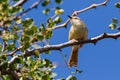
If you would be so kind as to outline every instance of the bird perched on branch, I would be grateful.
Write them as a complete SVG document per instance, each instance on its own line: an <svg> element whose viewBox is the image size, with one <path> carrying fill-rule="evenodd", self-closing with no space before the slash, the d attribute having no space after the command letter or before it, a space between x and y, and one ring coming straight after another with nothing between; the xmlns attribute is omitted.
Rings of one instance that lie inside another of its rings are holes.
<svg viewBox="0 0 120 80"><path fill-rule="evenodd" d="M71 16L73 17L69 16L68 16L70 19L71 25L72 25L69 31L69 40L76 40L74 41L83 40L87 40L88 38L88 32L87 28L84 23L80 18L76 16ZM78 66L78 49L82 47L82 44L80 44L72 46L72 50L69 61L68 62L68 66L71 67L73 66L76 67Z"/></svg>

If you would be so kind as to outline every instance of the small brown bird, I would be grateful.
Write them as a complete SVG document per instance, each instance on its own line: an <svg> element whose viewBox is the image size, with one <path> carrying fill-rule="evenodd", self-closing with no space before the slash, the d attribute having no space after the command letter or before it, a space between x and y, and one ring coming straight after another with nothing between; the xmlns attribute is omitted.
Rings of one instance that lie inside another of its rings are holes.
<svg viewBox="0 0 120 80"><path fill-rule="evenodd" d="M68 16L70 19L70 21L72 25L69 31L69 40L87 40L88 38L88 32L87 28L84 23L80 18L76 16L71 16L73 17L69 16ZM76 67L78 66L78 49L82 47L82 44L78 44L80 45L76 45L72 46L72 50L69 61L68 62L68 66L71 67L73 66Z"/></svg>

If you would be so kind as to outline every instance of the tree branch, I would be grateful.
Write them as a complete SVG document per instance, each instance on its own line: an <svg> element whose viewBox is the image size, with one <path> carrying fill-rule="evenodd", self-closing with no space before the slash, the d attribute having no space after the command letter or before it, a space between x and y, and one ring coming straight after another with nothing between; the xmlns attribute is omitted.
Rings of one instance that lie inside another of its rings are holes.
<svg viewBox="0 0 120 80"><path fill-rule="evenodd" d="M15 4L14 3L13 7L20 6L21 6L29 0L21 0L19 1Z"/></svg>
<svg viewBox="0 0 120 80"><path fill-rule="evenodd" d="M22 46L19 47L13 51L5 55L8 56L12 56L18 51L24 47Z"/></svg>
<svg viewBox="0 0 120 80"><path fill-rule="evenodd" d="M95 3L86 8L85 8L81 10L75 11L73 12L72 16L77 15L82 12L92 9L93 9L99 6L106 6L109 1L110 0L105 0L104 2L97 4ZM70 19L69 19L65 21L66 22L62 24L54 27L53 29L55 29L65 27L65 29L68 23L69 23Z"/></svg>
<svg viewBox="0 0 120 80"><path fill-rule="evenodd" d="M109 0L105 0L104 2L98 4L94 3L88 7L81 10L75 11L73 12L72 16L75 15L79 14L79 13L92 9L96 8L95 9L97 8L95 7L102 6L106 6Z"/></svg>
<svg viewBox="0 0 120 80"><path fill-rule="evenodd" d="M2 51L3 52L4 52L7 45L5 41L3 44Z"/></svg>
<svg viewBox="0 0 120 80"><path fill-rule="evenodd" d="M41 53L51 50L61 50L63 48L75 45L82 44L92 43L95 44L99 41L106 38L110 38L117 39L119 36L120 38L120 32L111 34L108 33L104 33L100 35L84 41L77 41L71 40L67 42L56 45L51 45L42 47L38 49L34 49L29 51L27 51L23 54L18 55L13 57L9 62L9 64L13 64L16 60L17 59L22 56L25 57L32 56L30 55L35 55L36 50L40 52Z"/></svg>

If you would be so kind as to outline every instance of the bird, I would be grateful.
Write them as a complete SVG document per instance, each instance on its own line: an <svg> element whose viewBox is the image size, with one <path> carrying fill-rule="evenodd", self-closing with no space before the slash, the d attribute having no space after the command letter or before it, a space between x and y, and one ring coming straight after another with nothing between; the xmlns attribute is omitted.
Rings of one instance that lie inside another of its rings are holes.
<svg viewBox="0 0 120 80"><path fill-rule="evenodd" d="M68 35L69 40L79 41L80 40L87 40L88 38L88 30L84 22L77 16L70 16L68 15L69 18L72 26L71 27L69 31L69 37ZM72 51L70 55L70 57L68 63L68 67L78 67L78 49L81 48L82 48L82 44L77 44L79 45L73 45L72 47Z"/></svg>

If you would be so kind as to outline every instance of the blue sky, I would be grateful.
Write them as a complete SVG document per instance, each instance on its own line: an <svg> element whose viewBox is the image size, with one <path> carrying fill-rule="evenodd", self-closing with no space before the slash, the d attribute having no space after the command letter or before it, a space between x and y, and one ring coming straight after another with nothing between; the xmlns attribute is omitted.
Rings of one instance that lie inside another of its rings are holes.
<svg viewBox="0 0 120 80"><path fill-rule="evenodd" d="M119 51L120 47L120 38L116 39L118 40L110 39L106 39L99 41L96 45L90 44L85 44L82 49L79 50L79 62L78 69L82 70L84 72L80 74L75 74L78 78L78 80L120 80L120 55ZM115 3L119 1L120 0L110 0L107 6L97 7L96 9L92 9L84 12L78 15L85 23L88 29L89 33L89 38L91 38L100 35L100 34L105 32L110 33L115 33L119 31L117 30L110 30L108 26L111 22L112 17L113 18L117 18L120 19L120 9L115 8L114 5ZM64 15L60 16L63 18L63 22L67 20L68 19L67 15L71 15L74 10L79 10L84 8L87 7L93 3L99 3L105 1L103 0L63 0L63 4L59 7L64 8L65 12ZM66 66L66 65L62 57L61 56L59 51L52 51L50 55L45 55L42 57L46 57L48 58L55 63L57 63L57 68L52 71L56 72L58 74L56 78L57 79L62 77L65 78L70 74L70 72ZM68 40L68 34L71 24L68 24L67 28L65 29L66 28L57 29L53 31L53 35L50 41L50 44L58 44L69 41ZM46 19L52 15L53 14L46 16L42 14L43 7L41 6L37 7L39 8L33 10L27 14L24 18L27 17L33 18L35 20L35 24L39 26L41 22L45 22ZM69 47L62 49L62 51L63 54L67 54L67 61L69 57L71 52L71 47ZM34 2L36 0L30 0L24 7L26 8ZM52 5L49 5L49 7L53 7L55 6L52 2ZM73 71L76 69L72 68L69 70ZM119 20L119 24L120 26L120 22Z"/></svg>

